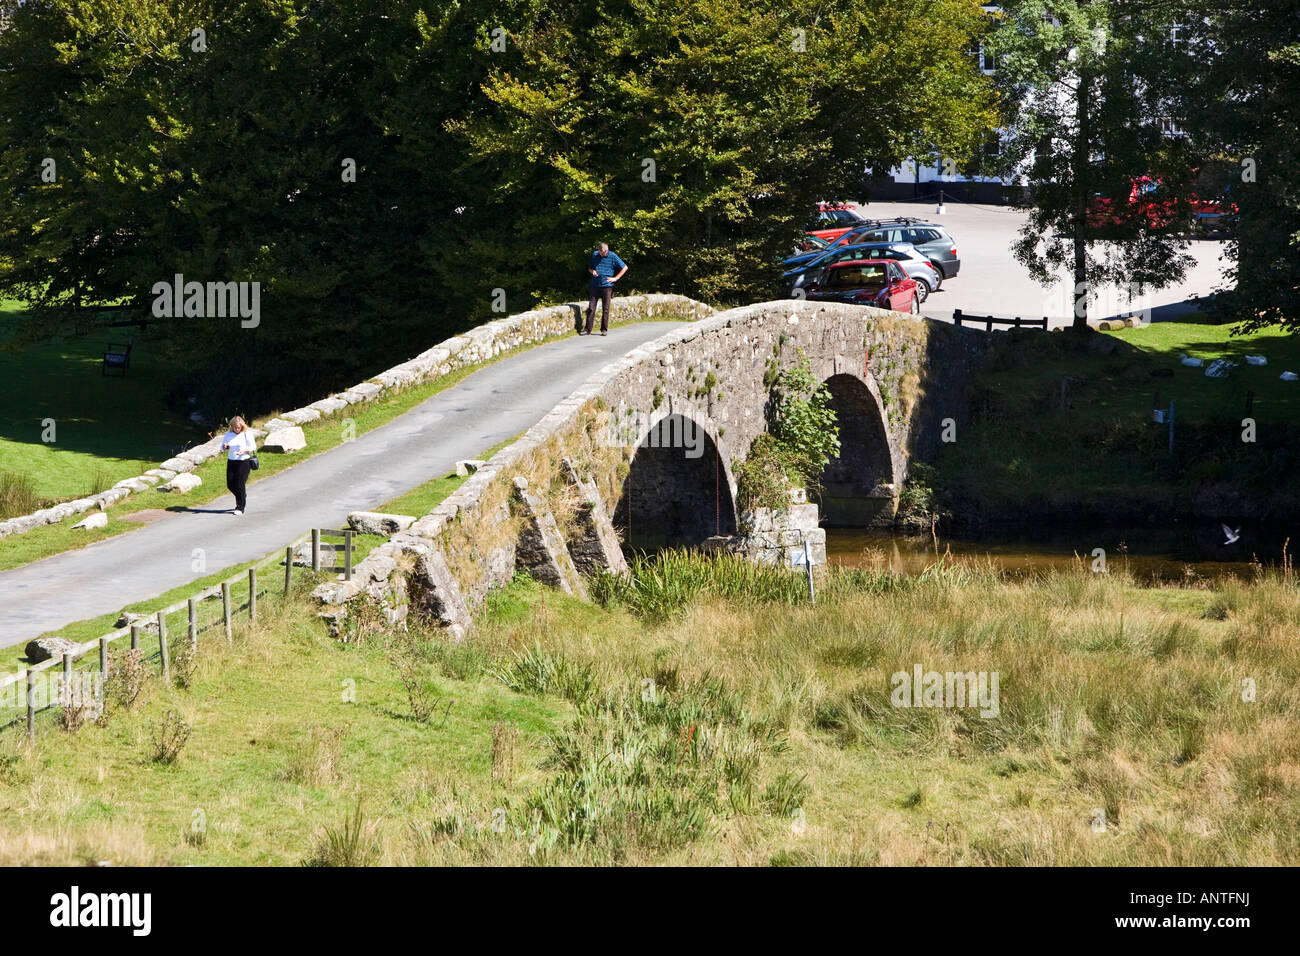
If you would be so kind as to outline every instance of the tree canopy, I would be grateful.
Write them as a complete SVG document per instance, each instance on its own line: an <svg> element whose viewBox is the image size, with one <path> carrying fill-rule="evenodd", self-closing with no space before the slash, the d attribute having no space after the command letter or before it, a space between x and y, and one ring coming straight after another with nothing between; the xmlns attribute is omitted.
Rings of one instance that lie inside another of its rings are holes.
<svg viewBox="0 0 1300 956"><path fill-rule="evenodd" d="M982 141L994 119L989 85L963 54L984 20L974 0L885 0L869 8L817 0L754 3L741 12L698 0L461 0L453 3L353 0L0 0L0 111L8 133L0 158L0 294L27 301L30 335L51 335L95 321L91 306L127 302L148 309L154 284L182 273L186 280L261 283L261 322L253 329L223 319L176 319L168 326L172 345L186 359L204 407L264 410L321 394L491 316L498 288L510 313L582 293L584 254L603 237L632 264L631 285L725 301L769 296L772 259L790 247L818 199L848 198L862 183L865 171L894 165L924 142L950 156L965 157Z"/></svg>

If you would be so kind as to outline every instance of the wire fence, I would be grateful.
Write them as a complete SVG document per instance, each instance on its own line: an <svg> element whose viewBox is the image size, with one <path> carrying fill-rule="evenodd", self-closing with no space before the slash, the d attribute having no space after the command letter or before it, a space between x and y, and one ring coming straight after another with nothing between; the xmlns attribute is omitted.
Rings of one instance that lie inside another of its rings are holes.
<svg viewBox="0 0 1300 956"><path fill-rule="evenodd" d="M121 652L127 646L140 652L143 665L170 681L176 656L197 648L200 640L222 639L232 643L236 620L256 621L260 602L276 596L285 597L293 586L297 547L310 540L310 555L301 559L301 565L313 571L338 571L350 580L354 555L353 532L313 528L285 547L237 574L202 589L191 596L91 640L68 648L65 652L0 678L0 730L25 722L28 741L34 743L38 714L78 707L93 715L103 706L105 681L111 676L115 649ZM322 556L328 552L343 553L343 566L322 568ZM267 567L284 564L283 576L262 573ZM322 544L321 537L343 537L342 545Z"/></svg>

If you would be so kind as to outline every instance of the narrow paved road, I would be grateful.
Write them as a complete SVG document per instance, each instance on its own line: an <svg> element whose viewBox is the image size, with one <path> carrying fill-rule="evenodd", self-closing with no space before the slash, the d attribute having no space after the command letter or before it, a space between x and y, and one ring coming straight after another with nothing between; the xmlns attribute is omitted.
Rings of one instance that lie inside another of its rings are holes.
<svg viewBox="0 0 1300 956"><path fill-rule="evenodd" d="M240 518L229 513L234 497L227 495L192 511L171 514L139 529L0 574L0 646L14 645L74 622L113 612L219 570L260 557L282 547L311 527L339 527L351 511L368 510L452 469L457 460L471 457L527 429L606 363L675 327L679 323L655 322L613 327L608 336L574 337L535 348L482 369L382 427L248 487L248 512ZM194 549L203 550L208 573L192 571Z"/></svg>

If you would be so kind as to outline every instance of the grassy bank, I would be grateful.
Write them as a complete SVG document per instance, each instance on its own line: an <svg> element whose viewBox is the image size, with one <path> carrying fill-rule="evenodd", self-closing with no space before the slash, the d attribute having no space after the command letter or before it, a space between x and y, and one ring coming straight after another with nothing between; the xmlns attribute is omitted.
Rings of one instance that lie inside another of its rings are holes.
<svg viewBox="0 0 1300 956"><path fill-rule="evenodd" d="M1219 587L1144 589L1118 574L1058 573L1012 583L988 567L944 564L906 581L867 571L831 575L813 609L784 572L755 570L723 559L672 557L639 567L631 582L598 584L604 606L585 604L521 579L494 597L470 643L449 647L418 628L407 637L376 625L357 643L332 643L301 601L270 604L260 625L205 647L188 688L147 687L142 704L72 734L44 724L31 753L15 728L0 735L0 862L264 863L337 862L427 863L932 864L1260 864L1300 862L1300 655L1292 637L1300 620L1296 581L1268 575ZM891 675L918 665L937 671L997 671L1001 683L997 717L973 709L891 707ZM173 763L158 755L167 712L178 713L192 732Z"/></svg>
<svg viewBox="0 0 1300 956"><path fill-rule="evenodd" d="M1282 370L1300 371L1300 338L1271 330L1233 337L1229 326L1171 322L1081 338L1068 333L998 336L998 347L978 376L971 398L971 420L959 424L955 442L941 445L936 461L939 502L963 522L1034 521L1045 518L1122 522L1200 514L1252 518L1300 514L1300 383L1279 381ZM1183 353L1206 361L1223 356L1240 364L1227 379L1207 379L1203 369L1179 364ZM1175 449L1168 451L1168 427L1151 421L1156 392L1162 409L1175 400ZM1243 418L1255 420L1255 441L1243 441ZM1246 365L1245 355L1264 355L1268 366Z"/></svg>

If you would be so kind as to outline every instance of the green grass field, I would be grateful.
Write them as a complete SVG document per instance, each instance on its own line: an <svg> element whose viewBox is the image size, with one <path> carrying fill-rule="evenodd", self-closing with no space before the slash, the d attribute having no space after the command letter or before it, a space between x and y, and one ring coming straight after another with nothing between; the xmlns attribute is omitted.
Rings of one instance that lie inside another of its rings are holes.
<svg viewBox="0 0 1300 956"><path fill-rule="evenodd" d="M134 710L111 702L108 721L68 732L43 715L34 751L25 746L20 725L0 732L0 863L229 864L494 864L1295 865L1300 859L1300 659L1293 636L1300 620L1296 580L1277 574L1210 587L1143 589L1121 574L1093 575L1082 569L1009 582L986 566L944 563L909 581L858 570L826 582L817 608L806 606L798 578L708 558L675 556L622 586L598 585L607 606L583 603L520 578L489 601L469 642L453 646L420 629L365 628L357 644L331 641L305 601L307 579L289 602L268 599L259 626L238 625L233 646L207 636L183 688L151 678ZM891 675L919 664L938 671L998 671L1000 712L989 719L970 708L901 708L891 705ZM162 732L168 712L179 715L191 734L170 763Z"/></svg>
<svg viewBox="0 0 1300 956"><path fill-rule="evenodd" d="M189 422L168 410L162 398L178 370L156 351L153 337L137 329L106 329L78 339L13 347L11 329L17 313L15 303L0 304L0 379L6 384L0 397L0 470L28 474L40 499L51 500L85 496L145 470L204 437ZM125 377L101 374L102 355L110 341L123 344L135 337L130 368ZM47 420L53 420L53 442L42 440L49 434Z"/></svg>

